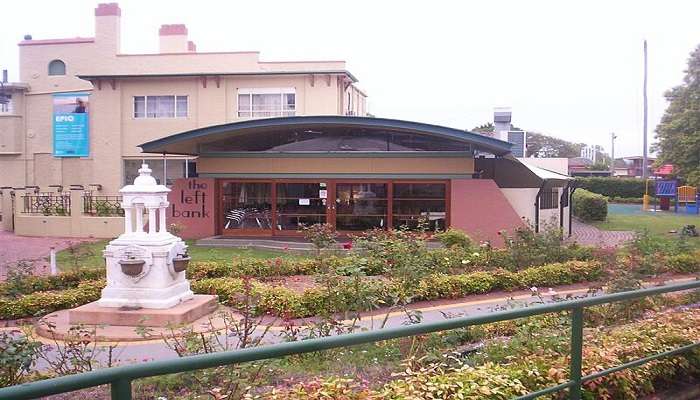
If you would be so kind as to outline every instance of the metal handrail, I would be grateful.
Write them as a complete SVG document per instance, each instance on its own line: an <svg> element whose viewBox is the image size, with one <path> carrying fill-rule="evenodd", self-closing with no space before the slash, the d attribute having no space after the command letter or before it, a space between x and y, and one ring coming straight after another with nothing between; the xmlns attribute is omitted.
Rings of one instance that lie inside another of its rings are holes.
<svg viewBox="0 0 700 400"><path fill-rule="evenodd" d="M691 282L647 288L633 291L616 293L504 311L483 315L462 317L441 321L356 333L215 353L190 356L172 360L166 360L109 368L18 385L0 389L0 399L29 399L110 384L112 399L127 400L132 398L131 382L136 379L274 358L381 341L521 318L564 311L572 310L570 381L517 398L521 400L531 399L568 388L570 388L570 399L581 400L582 383L663 357L679 354L700 346L698 342L677 349L654 355L586 376L582 376L583 314L584 308L602 304L635 299L661 294L700 288L700 279Z"/></svg>

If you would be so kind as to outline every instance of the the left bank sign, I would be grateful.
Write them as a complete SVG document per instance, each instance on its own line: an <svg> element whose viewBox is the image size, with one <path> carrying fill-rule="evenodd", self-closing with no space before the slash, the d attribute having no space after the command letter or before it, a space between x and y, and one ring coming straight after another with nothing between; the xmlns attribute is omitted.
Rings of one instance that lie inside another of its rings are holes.
<svg viewBox="0 0 700 400"><path fill-rule="evenodd" d="M62 93L53 95L53 157L87 157L89 154L89 93Z"/></svg>

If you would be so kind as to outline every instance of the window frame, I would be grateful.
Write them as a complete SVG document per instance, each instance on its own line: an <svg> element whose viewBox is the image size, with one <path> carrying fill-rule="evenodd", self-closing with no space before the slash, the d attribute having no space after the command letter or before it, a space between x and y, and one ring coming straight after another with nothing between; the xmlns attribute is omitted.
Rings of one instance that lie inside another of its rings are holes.
<svg viewBox="0 0 700 400"><path fill-rule="evenodd" d="M47 66L47 70L48 76L65 76L67 73L67 68L66 64L63 60L59 59L54 59L49 62ZM52 65L56 64L59 63L62 65L62 73L52 73Z"/></svg>
<svg viewBox="0 0 700 400"><path fill-rule="evenodd" d="M170 94L166 95L136 95L132 96L132 119L185 119L189 118L189 95L175 95ZM149 102L155 102L157 108L158 98L162 97L173 97L173 105L172 116L166 115L167 116L158 115L150 116L148 110ZM185 100L185 115L180 115L178 111L178 102L184 98ZM137 115L137 106L136 108L137 99L143 99L143 113L141 116Z"/></svg>
<svg viewBox="0 0 700 400"><path fill-rule="evenodd" d="M243 118L254 119L261 118L282 117L295 116L297 111L297 99L295 87L276 87L272 88L237 88L236 97L236 118ZM280 99L279 105L279 109L273 109L255 110L253 107L253 95L279 95ZM294 95L294 101L292 109L287 109L287 95ZM247 104L248 108L244 110L241 109L241 96L247 96L248 100ZM266 115L255 115L257 113Z"/></svg>

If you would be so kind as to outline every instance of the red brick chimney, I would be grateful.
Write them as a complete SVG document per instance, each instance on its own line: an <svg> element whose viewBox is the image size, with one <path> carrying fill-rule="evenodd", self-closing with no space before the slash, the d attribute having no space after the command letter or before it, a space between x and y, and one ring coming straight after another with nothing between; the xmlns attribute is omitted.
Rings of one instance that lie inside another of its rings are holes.
<svg viewBox="0 0 700 400"><path fill-rule="evenodd" d="M106 54L118 54L120 51L120 26L121 10L118 3L100 3L95 10L95 40L101 50L104 50Z"/></svg>
<svg viewBox="0 0 700 400"><path fill-rule="evenodd" d="M161 26L159 30L160 44L160 53L181 53L193 51L189 49L194 47L194 43L188 41L187 37L188 31L184 24L167 24Z"/></svg>

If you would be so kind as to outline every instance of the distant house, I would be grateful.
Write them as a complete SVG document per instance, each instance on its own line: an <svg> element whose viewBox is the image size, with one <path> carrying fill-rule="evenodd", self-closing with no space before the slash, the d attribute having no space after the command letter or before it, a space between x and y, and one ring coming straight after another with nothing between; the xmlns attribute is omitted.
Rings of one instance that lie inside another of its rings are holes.
<svg viewBox="0 0 700 400"><path fill-rule="evenodd" d="M643 156L632 156L630 157L617 158L614 162L614 176L619 177L643 177L642 168ZM648 157L647 170L647 176L653 175L653 170L652 165L656 159L652 157Z"/></svg>
<svg viewBox="0 0 700 400"><path fill-rule="evenodd" d="M610 176L610 171L606 170L590 170L591 166L595 164L591 159L584 157L574 157L568 159L568 172L570 176L588 177L593 176L605 177Z"/></svg>

